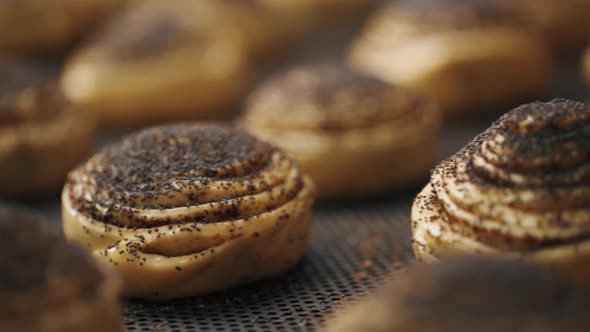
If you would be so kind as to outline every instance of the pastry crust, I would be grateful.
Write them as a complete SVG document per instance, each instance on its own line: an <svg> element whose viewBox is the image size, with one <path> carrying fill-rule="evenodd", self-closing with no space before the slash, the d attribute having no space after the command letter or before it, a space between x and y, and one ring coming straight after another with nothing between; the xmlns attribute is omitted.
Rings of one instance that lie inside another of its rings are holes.
<svg viewBox="0 0 590 332"><path fill-rule="evenodd" d="M559 277L540 269L519 263L499 260L454 258L442 264L426 265L418 265L393 275L393 281L378 293L360 303L338 312L328 322L323 332L466 332L476 331L485 332L508 331L531 332L553 332L564 331L581 332L587 330L587 314L590 304L583 294L573 289Z"/></svg>
<svg viewBox="0 0 590 332"><path fill-rule="evenodd" d="M149 129L131 136L97 154L84 165L71 173L62 195L63 227L67 238L85 247L98 259L115 266L124 279L126 295L159 300L196 295L224 289L246 282L276 275L294 266L306 251L313 198L313 187L309 179L300 173L298 166L281 152L243 132L216 125L186 124Z"/></svg>
<svg viewBox="0 0 590 332"><path fill-rule="evenodd" d="M414 184L422 178L426 178L436 159L436 145L441 118L435 108L410 92L390 86L380 81L357 74L342 66L333 64L296 67L268 81L249 98L246 112L240 120L240 125L260 138L276 145L297 159L316 184L319 196L324 199L345 198L357 198L366 194L374 194Z"/></svg>
<svg viewBox="0 0 590 332"><path fill-rule="evenodd" d="M50 1L42 0L20 0L16 1L1 1L0 6L0 49L4 52L23 53L30 53L36 51L57 51L62 50L69 46L82 35L88 31L97 21L111 12L121 4L122 0L54 0Z"/></svg>
<svg viewBox="0 0 590 332"><path fill-rule="evenodd" d="M448 254L472 254L501 256L535 262L557 268L585 286L590 286L590 211L587 204L590 200L588 146L590 131L590 108L582 103L563 100L554 100L547 103L535 103L524 105L510 112L456 155L440 164L434 171L430 182L416 199L412 211L412 226L415 253L419 260L433 262Z"/></svg>
<svg viewBox="0 0 590 332"><path fill-rule="evenodd" d="M65 95L73 101L90 109L100 117L106 126L123 127L136 127L148 123L180 119L228 116L248 77L249 65L249 46L256 41L247 41L241 24L224 24L225 20L234 20L235 11L222 10L222 6L213 1L180 0L172 2L149 0L128 8L117 15L68 61L61 82Z"/></svg>
<svg viewBox="0 0 590 332"><path fill-rule="evenodd" d="M95 121L87 113L73 106L65 100L46 68L37 64L1 59L0 64L0 74L3 78L3 82L0 86L0 196L16 196L46 193L53 190L58 190L63 184L67 174L77 163L86 158L92 146L95 132Z"/></svg>
<svg viewBox="0 0 590 332"><path fill-rule="evenodd" d="M416 89L437 101L445 113L454 115L475 111L479 108L528 100L546 91L549 81L549 56L542 41L536 35L528 30L517 12L495 5L495 1L429 0L402 0L388 4L377 12L351 46L348 58L353 67L391 83Z"/></svg>
<svg viewBox="0 0 590 332"><path fill-rule="evenodd" d="M122 331L118 300L120 285L118 278L105 266L97 266L94 260L79 248L69 245L60 237L44 228L41 218L23 209L4 206L0 206L0 232L2 251L0 259L0 293L2 300L0 315L0 330L15 332L70 332L87 331L91 332Z"/></svg>

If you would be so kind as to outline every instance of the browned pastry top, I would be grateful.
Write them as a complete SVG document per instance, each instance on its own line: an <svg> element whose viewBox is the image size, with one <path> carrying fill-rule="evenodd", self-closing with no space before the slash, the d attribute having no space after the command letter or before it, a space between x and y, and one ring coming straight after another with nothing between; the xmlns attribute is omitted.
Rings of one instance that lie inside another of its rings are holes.
<svg viewBox="0 0 590 332"><path fill-rule="evenodd" d="M58 114L61 114L67 104L65 99L53 81L51 70L41 64L35 63L30 63L7 59L0 59L0 75L2 79L0 82L0 126L40 121L56 118Z"/></svg>
<svg viewBox="0 0 590 332"><path fill-rule="evenodd" d="M531 250L579 241L590 237L590 154L590 107L582 103L557 99L546 103L538 102L524 105L508 113L456 155L440 164L433 173L431 184L445 216L444 222L462 234L494 247L520 251Z"/></svg>
<svg viewBox="0 0 590 332"><path fill-rule="evenodd" d="M318 128L326 130L352 129L373 126L382 122L411 115L422 108L422 101L413 94L404 90L354 72L345 66L334 64L316 64L294 68L267 81L249 100L247 118L257 122L268 122L269 126L283 128Z"/></svg>
<svg viewBox="0 0 590 332"><path fill-rule="evenodd" d="M182 124L152 128L129 136L119 143L108 147L94 157L85 165L70 174L68 183L72 188L71 199L77 209L100 221L124 226L139 227L167 224L178 222L217 222L257 214L283 204L299 192L303 184L297 165L267 143L261 142L245 132L218 125ZM280 189L277 196L258 204L257 196L274 189ZM150 213L151 217L145 217L145 210L161 211L181 208L182 213Z"/></svg>
<svg viewBox="0 0 590 332"><path fill-rule="evenodd" d="M7 321L25 319L31 315L56 309L85 298L91 298L97 291L100 281L101 275L92 260L79 249L68 244L62 239L44 229L43 220L38 216L21 209L4 206L0 206L0 246L2 247L0 257L0 321Z"/></svg>
<svg viewBox="0 0 590 332"><path fill-rule="evenodd" d="M590 150L590 108L585 103L556 99L548 103L538 102L528 104L518 107L501 118L489 129L469 144L466 149L470 155L479 156L499 168L497 172L480 170L480 174L484 175L488 179L507 184L544 186L566 184L574 185L583 183L590 184L590 170L588 157ZM507 171L519 172L523 175L531 174L531 179L519 178L519 183L513 183ZM458 157L465 155L460 153Z"/></svg>
<svg viewBox="0 0 590 332"><path fill-rule="evenodd" d="M112 145L103 151L100 166L90 169L90 175L96 178L98 186L114 191L150 192L155 190L164 191L172 189L172 181L187 179L227 178L247 176L257 172L267 164L272 149L268 144L263 143L246 133L212 125L206 126L179 125L175 126L153 128L128 137L120 144Z"/></svg>

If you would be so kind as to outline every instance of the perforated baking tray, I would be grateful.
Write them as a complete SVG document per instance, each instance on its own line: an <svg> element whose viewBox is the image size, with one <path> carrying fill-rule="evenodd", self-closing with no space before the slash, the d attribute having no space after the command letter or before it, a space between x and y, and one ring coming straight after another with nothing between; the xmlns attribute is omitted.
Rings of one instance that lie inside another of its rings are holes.
<svg viewBox="0 0 590 332"><path fill-rule="evenodd" d="M259 282L226 292L203 297L181 300L163 304L129 301L125 312L127 328L132 331L295 331L309 330L321 322L325 316L336 307L359 296L376 286L387 272L401 265L405 259L409 259L407 216L403 214L391 215L392 204L384 204L353 209L323 208L317 211L310 250L304 260L293 271L277 278Z"/></svg>

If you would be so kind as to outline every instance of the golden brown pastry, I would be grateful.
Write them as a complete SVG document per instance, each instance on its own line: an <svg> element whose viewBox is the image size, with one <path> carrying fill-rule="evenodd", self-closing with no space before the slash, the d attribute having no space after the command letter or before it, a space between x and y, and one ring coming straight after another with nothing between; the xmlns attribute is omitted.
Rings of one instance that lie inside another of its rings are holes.
<svg viewBox="0 0 590 332"><path fill-rule="evenodd" d="M62 195L63 227L67 238L87 248L95 257L116 267L124 278L126 295L154 299L165 299L189 296L220 290L245 282L276 275L294 266L306 251L313 198L313 187L309 179L300 172L297 164L278 150L244 132L217 125L182 124L171 126L157 127L139 132L105 149L71 173Z"/></svg>
<svg viewBox="0 0 590 332"><path fill-rule="evenodd" d="M68 244L61 238L44 227L42 218L26 210L2 205L0 209L0 278L0 331L15 332L74 332L85 331L89 332L122 331L122 327L118 302L120 284L118 278L103 266L97 266L93 259L78 248Z"/></svg>
<svg viewBox="0 0 590 332"><path fill-rule="evenodd" d="M586 0L522 0L518 1L508 0L499 0L507 6L516 10L521 14L533 30L539 32L546 42L559 54L571 55L573 53L577 53L585 44L590 36L588 28L588 22L590 15L590 2Z"/></svg>
<svg viewBox="0 0 590 332"><path fill-rule="evenodd" d="M69 60L62 78L62 86L66 95L73 101L90 109L100 116L106 125L123 127L138 126L148 123L178 119L226 116L239 95L248 76L250 51L241 24L226 24L234 20L233 16L226 16L220 5L213 1L176 0L172 2L155 0L147 0L128 8L115 17L86 45Z"/></svg>
<svg viewBox="0 0 590 332"><path fill-rule="evenodd" d="M526 29L521 17L517 12L498 5L496 0L399 0L386 5L375 14L350 49L349 62L356 68L389 82L419 90L437 101L447 114L477 112L479 108L524 101L543 93L548 85L549 73L549 59L543 43L536 34Z"/></svg>
<svg viewBox="0 0 590 332"><path fill-rule="evenodd" d="M417 197L412 210L412 225L415 254L419 260L430 262L449 254L472 254L500 256L531 261L559 269L583 284L590 285L590 161L590 108L582 103L565 100L554 100L546 103L537 102L521 106L508 113L456 155L441 163L434 171L430 182Z"/></svg>
<svg viewBox="0 0 590 332"><path fill-rule="evenodd" d="M370 298L362 302L335 314L321 331L330 332L468 332L476 331L485 332L558 332L562 331L575 332L587 331L587 317L590 305L587 297L573 289L558 276L528 265L507 261L483 259L460 259L456 258L443 264L419 265L393 275L393 282Z"/></svg>
<svg viewBox="0 0 590 332"><path fill-rule="evenodd" d="M245 115L241 119L241 125L257 136L276 145L295 157L314 180L321 198L358 198L366 194L373 194L413 184L426 176L435 163L440 118L436 108L408 91L390 86L380 81L355 73L344 67L334 64L322 64L296 67L264 83L249 99Z"/></svg>
<svg viewBox="0 0 590 332"><path fill-rule="evenodd" d="M58 190L63 184L67 174L77 163L86 158L92 146L95 132L95 123L91 117L65 100L47 68L37 63L0 59L0 75L3 79L0 83L0 196L9 196L46 193L52 190Z"/></svg>
<svg viewBox="0 0 590 332"><path fill-rule="evenodd" d="M93 27L99 19L103 18L121 4L121 0L19 0L0 1L0 49L3 53L10 52L16 53L42 51L56 51L64 49Z"/></svg>

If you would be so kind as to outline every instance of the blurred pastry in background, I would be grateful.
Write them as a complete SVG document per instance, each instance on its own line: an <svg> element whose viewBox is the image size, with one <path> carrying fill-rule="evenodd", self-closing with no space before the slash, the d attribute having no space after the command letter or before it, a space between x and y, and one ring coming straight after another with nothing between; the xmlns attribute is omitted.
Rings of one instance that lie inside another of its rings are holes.
<svg viewBox="0 0 590 332"><path fill-rule="evenodd" d="M544 38L550 47L554 49L554 53L558 56L569 56L578 54L590 37L590 31L588 28L588 22L590 19L590 1L586 0L521 0L517 1L509 0L499 0L509 7L517 10L524 17L528 24Z"/></svg>
<svg viewBox="0 0 590 332"><path fill-rule="evenodd" d="M108 15L121 4L123 0L50 0L12 0L8 1L0 1L0 51L5 54L12 53L54 52L61 51L79 39L96 25L98 21Z"/></svg>
<svg viewBox="0 0 590 332"><path fill-rule="evenodd" d="M68 239L86 248L98 259L114 266L124 279L126 295L157 300L191 296L221 290L247 282L277 275L293 267L301 258L307 249L314 193L312 181L301 172L296 162L277 149L244 132L213 124L206 125L185 123L151 128L131 135L104 149L71 173L62 193L62 213L64 233Z"/></svg>
<svg viewBox="0 0 590 332"><path fill-rule="evenodd" d="M230 16L226 16L221 4L214 1L177 0L172 2L153 0L148 0L129 7L118 14L99 31L93 39L69 59L62 77L62 85L65 95L76 103L90 109L104 121L104 125L118 127L135 127L149 123L189 118L226 117L239 96L248 77L250 55L248 47L252 42L239 24Z"/></svg>
<svg viewBox="0 0 590 332"><path fill-rule="evenodd" d="M587 331L587 314L590 309L590 303L584 294L575 290L558 276L531 266L516 262L488 259L455 258L443 264L427 265L418 265L394 274L392 282L369 298L341 311L336 312L321 331L326 332L469 332L473 331L488 332L506 331L517 332L558 332L562 331L577 332Z"/></svg>
<svg viewBox="0 0 590 332"><path fill-rule="evenodd" d="M545 92L549 84L550 64L549 55L544 44L538 36L526 29L518 12L499 5L497 0L393 0L375 13L351 47L348 59L355 68L394 84L418 90L437 101L446 114L480 113L485 108L527 101Z"/></svg>
<svg viewBox="0 0 590 332"><path fill-rule="evenodd" d="M582 56L582 75L588 87L590 87L590 46L587 46Z"/></svg>
<svg viewBox="0 0 590 332"><path fill-rule="evenodd" d="M334 64L316 64L295 67L268 80L252 94L247 102L246 111L238 124L260 138L280 147L299 161L303 169L309 173L316 184L319 195L322 199L357 198L367 194L375 194L420 182L435 164L440 118L438 111L429 103L410 92L353 72L344 65Z"/></svg>
<svg viewBox="0 0 590 332"><path fill-rule="evenodd" d="M460 254L488 255L527 260L552 267L565 273L584 286L590 286L590 117L590 107L583 103L557 99L546 103L538 102L527 104L512 110L458 153L440 164L432 173L431 181L417 197L412 210L412 228L416 258L427 262L438 261L447 255Z"/></svg>
<svg viewBox="0 0 590 332"><path fill-rule="evenodd" d="M218 5L219 17L237 27L243 34L242 38L248 51L252 56L254 60L262 64L266 62L270 62L284 53L288 47L298 36L291 31L286 25L285 19L282 13L276 11L263 0L201 0L204 1L210 1Z"/></svg>
<svg viewBox="0 0 590 332"><path fill-rule="evenodd" d="M75 165L87 157L94 143L95 129L95 122L91 116L69 103L63 96L57 83L57 77L47 65L31 61L5 59L0 59L0 75L2 79L0 86L0 196L17 196L46 194L53 190L58 191L65 181L66 175Z"/></svg>
<svg viewBox="0 0 590 332"><path fill-rule="evenodd" d="M122 331L122 321L118 302L120 283L117 277L105 266L98 266L90 255L85 254L80 248L67 244L64 239L48 229L47 222L37 215L22 208L0 205L0 299L0 331L15 332L73 332L86 331L91 332Z"/></svg>

